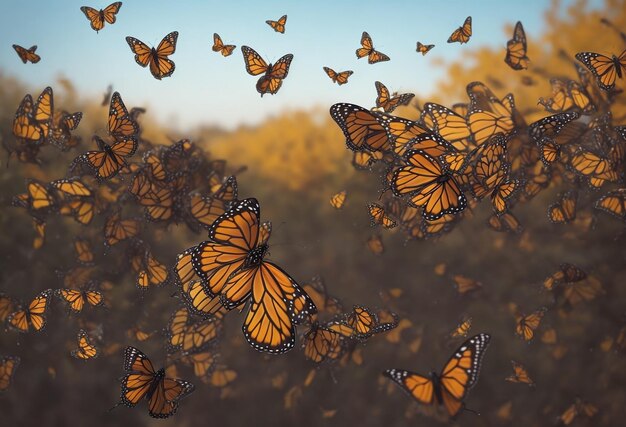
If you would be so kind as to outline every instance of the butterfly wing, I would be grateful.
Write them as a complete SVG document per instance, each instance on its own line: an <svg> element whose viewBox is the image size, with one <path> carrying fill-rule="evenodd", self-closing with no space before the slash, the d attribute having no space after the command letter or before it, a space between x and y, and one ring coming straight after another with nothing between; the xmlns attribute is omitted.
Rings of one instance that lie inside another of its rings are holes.
<svg viewBox="0 0 626 427"><path fill-rule="evenodd" d="M282 33L286 32L285 31L285 26L287 19L287 15L283 15L278 21L268 20L265 22L277 32Z"/></svg>
<svg viewBox="0 0 626 427"><path fill-rule="evenodd" d="M280 58L277 62L270 66L266 72L266 74L259 79L256 86L258 92L262 95L266 93L275 94L279 90L282 85L283 80L287 77L291 61L293 60L293 54L287 54Z"/></svg>
<svg viewBox="0 0 626 427"><path fill-rule="evenodd" d="M99 355L99 351L92 342L90 338L86 332L81 329L78 334L78 349L72 351L71 354L74 357L82 360L86 360L90 359L95 358Z"/></svg>
<svg viewBox="0 0 626 427"><path fill-rule="evenodd" d="M583 63L596 78L599 87L607 91L611 90L615 86L615 82L618 72L616 65L611 58L601 54L593 52L578 52L575 56L579 61Z"/></svg>
<svg viewBox="0 0 626 427"><path fill-rule="evenodd" d="M419 402L428 405L435 403L434 383L431 379L413 372L397 369L390 369L383 372L383 375L391 379L407 393Z"/></svg>
<svg viewBox="0 0 626 427"><path fill-rule="evenodd" d="M149 399L148 407L150 416L154 418L165 419L175 414L178 408L178 401L182 398L194 391L195 387L190 383L185 380L166 378L159 379L152 394Z"/></svg>
<svg viewBox="0 0 626 427"><path fill-rule="evenodd" d="M527 49L527 45L525 33L521 22L519 20L516 24L514 31L513 38L507 42L507 52L505 57L505 61L512 69L517 70L527 69L529 60L526 55Z"/></svg>
<svg viewBox="0 0 626 427"><path fill-rule="evenodd" d="M122 379L122 383L121 402L127 406L134 406L149 392L155 379L156 372L151 362L146 355L136 348L129 346L124 350L124 369L127 373Z"/></svg>
<svg viewBox="0 0 626 427"><path fill-rule="evenodd" d="M119 92L114 92L111 98L108 120L108 134L117 141L121 141L129 139L135 139L139 131L139 127L136 121L131 118ZM129 154L119 154L127 157L134 154L134 150Z"/></svg>
<svg viewBox="0 0 626 427"><path fill-rule="evenodd" d="M29 61L32 63L36 63L40 61L40 56L35 53L37 46L35 45L28 49L25 49L24 47L14 44L13 47L24 64Z"/></svg>
<svg viewBox="0 0 626 427"><path fill-rule="evenodd" d="M356 151L368 150L373 151L383 151L390 148L390 141L386 131L384 125L389 119L389 117L373 112L354 104L339 103L331 106L330 111L331 117L339 126L343 132L346 139L346 143L351 150Z"/></svg>
<svg viewBox="0 0 626 427"><path fill-rule="evenodd" d="M116 22L116 15L119 11L122 5L122 2L115 2L104 8L102 12L104 19L107 23L112 24Z"/></svg>
<svg viewBox="0 0 626 427"><path fill-rule="evenodd" d="M152 58L152 49L141 41L133 37L129 36L126 37L126 41L129 46L131 50L135 55L135 60L137 64L143 67L150 65Z"/></svg>
<svg viewBox="0 0 626 427"><path fill-rule="evenodd" d="M455 352L444 367L440 375L443 402L452 417L456 416L462 407L462 401L466 396L469 390L474 386L477 381L485 351L490 341L490 335L486 334L479 334L465 341Z"/></svg>
<svg viewBox="0 0 626 427"><path fill-rule="evenodd" d="M457 42L462 44L468 42L472 34L472 20L471 16L468 16L465 21L464 24L452 33L447 41L449 43Z"/></svg>
<svg viewBox="0 0 626 427"><path fill-rule="evenodd" d="M246 69L249 74L255 76L267 72L268 68L268 64L263 59L255 50L247 46L241 46L242 54L243 52L244 61Z"/></svg>
<svg viewBox="0 0 626 427"><path fill-rule="evenodd" d="M367 32L363 32L362 35L361 39L361 43L362 47L356 50L356 54L357 58L361 58L365 56L368 56L374 49L373 47L373 43L371 38Z"/></svg>
<svg viewBox="0 0 626 427"><path fill-rule="evenodd" d="M158 79L171 76L175 70L175 63L167 57L175 53L177 40L179 32L175 31L166 35L159 44L156 49L150 65L150 70L153 76Z"/></svg>
<svg viewBox="0 0 626 427"><path fill-rule="evenodd" d="M16 370L20 363L21 359L17 356L4 356L0 361L0 392L4 391L8 389L11 383Z"/></svg>
<svg viewBox="0 0 626 427"><path fill-rule="evenodd" d="M275 354L281 354L293 348L295 341L295 323L299 323L316 312L315 306L303 289L285 272L276 265L269 262L262 262L258 268L254 269L252 284L252 300L243 325L244 336L252 347L260 351Z"/></svg>

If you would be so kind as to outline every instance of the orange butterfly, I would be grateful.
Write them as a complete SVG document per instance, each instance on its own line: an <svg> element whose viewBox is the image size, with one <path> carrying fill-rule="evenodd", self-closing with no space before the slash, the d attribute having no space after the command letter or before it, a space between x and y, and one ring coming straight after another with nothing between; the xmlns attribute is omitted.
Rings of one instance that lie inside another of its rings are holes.
<svg viewBox="0 0 626 427"><path fill-rule="evenodd" d="M257 80L256 89L262 96L267 93L276 94L282 85L283 81L288 75L290 65L293 58L292 54L283 55L276 63L268 65L266 61L253 49L247 46L241 47L247 71L250 75L255 76L265 73Z"/></svg>
<svg viewBox="0 0 626 427"><path fill-rule="evenodd" d="M225 45L223 42L220 36L216 33L214 33L213 37L214 43L211 49L215 52L219 52L225 57L230 56L233 52L236 47L235 45L229 45L231 44Z"/></svg>
<svg viewBox="0 0 626 427"><path fill-rule="evenodd" d="M389 61L390 57L374 49L373 43L371 38L367 32L362 32L361 43L362 47L356 50L356 55L358 59L363 57L368 56L368 63L373 64L380 62Z"/></svg>
<svg viewBox="0 0 626 427"><path fill-rule="evenodd" d="M425 45L418 41L416 47L416 51L420 53L422 53L423 56L427 54L431 49L435 47L435 44Z"/></svg>
<svg viewBox="0 0 626 427"><path fill-rule="evenodd" d="M179 32L175 31L166 35L159 44L156 49L148 47L145 43L135 38L128 36L126 40L132 51L135 55L135 60L140 66L144 67L149 66L151 72L154 78L160 80L164 77L168 77L172 75L175 69L175 64L168 57L175 53L177 40Z"/></svg>
<svg viewBox="0 0 626 427"><path fill-rule="evenodd" d="M337 73L337 72L330 68L324 66L323 68L326 73L331 80L339 85L342 85L348 83L348 79L353 73L353 71L349 70Z"/></svg>
<svg viewBox="0 0 626 427"><path fill-rule="evenodd" d="M284 15L276 21L270 20L266 20L266 23L272 27L276 32L283 33L284 35L285 29L285 25L287 21L287 15Z"/></svg>
<svg viewBox="0 0 626 427"><path fill-rule="evenodd" d="M447 41L449 43L457 42L461 44L468 42L472 34L472 20L471 16L468 16L465 21L463 25L454 31L450 36Z"/></svg>
<svg viewBox="0 0 626 427"><path fill-rule="evenodd" d="M35 53L38 45L34 45L28 49L25 48L16 44L11 45L16 51L23 63L25 64L29 61L32 63L37 63L41 60L40 56Z"/></svg>
<svg viewBox="0 0 626 427"><path fill-rule="evenodd" d="M426 376L400 369L389 369L382 374L391 379L421 404L431 406L444 407L450 417L455 418L464 407L464 399L472 387L476 384L480 370L483 357L490 340L490 334L479 334L464 342L453 354L445 365L440 374L433 372Z"/></svg>
<svg viewBox="0 0 626 427"><path fill-rule="evenodd" d="M394 111L397 107L403 105L407 105L413 99L415 95L411 93L407 93L396 95L395 93L392 97L386 86L380 82L376 80L375 85L377 91L376 106L383 109L385 113L390 113Z"/></svg>
<svg viewBox="0 0 626 427"><path fill-rule="evenodd" d="M97 32L98 32L104 28L105 22L111 24L116 22L116 15L121 7L123 2L114 2L105 8L99 10L86 6L81 7L80 10L84 13L86 17L90 22L91 28Z"/></svg>

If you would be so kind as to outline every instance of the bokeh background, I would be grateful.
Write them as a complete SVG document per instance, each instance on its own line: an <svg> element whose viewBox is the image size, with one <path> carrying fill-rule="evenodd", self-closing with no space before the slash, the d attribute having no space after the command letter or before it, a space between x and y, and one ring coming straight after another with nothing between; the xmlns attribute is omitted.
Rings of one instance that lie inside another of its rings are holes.
<svg viewBox="0 0 626 427"><path fill-rule="evenodd" d="M147 108L140 121L145 139L160 145L187 136L216 158L226 159L231 172L246 167L238 176L240 196L259 198L263 219L272 219L271 257L300 282L321 274L331 294L348 305L387 306L412 323L395 344L382 335L372 338L362 350L363 361L332 370L320 369L311 385L302 384L313 367L297 349L280 358L261 355L247 345L240 331L243 314L229 313L221 349L222 360L239 375L225 391L194 381L190 372L180 374L196 384L196 392L182 402L178 415L166 421L149 419L144 405L107 411L118 401L122 359L120 351L83 364L68 355L75 341L78 320L54 303L44 333L24 336L0 330L0 355L17 354L23 359L10 389L0 396L0 412L10 425L322 425L440 425L437 421L415 414L417 405L380 377L384 368L400 367L424 373L439 369L457 345L447 337L464 315L474 318L472 333L488 332L493 335L478 385L469 395L467 405L482 415L462 414L458 426L549 425L579 396L600 408L594 419L577 418L576 425L620 425L626 400L626 366L623 350L601 348L601 343L616 337L626 320L626 277L624 225L599 213L590 229L550 225L545 212L561 189L555 185L515 212L526 230L522 235L502 235L486 228L489 207L480 206L451 233L439 240L405 242L401 233L382 232L386 253L375 257L364 244L372 232L364 205L378 198L379 175L353 170L342 134L326 112L332 103L341 101L371 106L375 98L374 80L381 80L392 90L416 92L419 102L435 101L448 106L465 100L465 84L479 79L501 96L511 91L528 122L545 115L536 100L550 95L550 76L575 76L574 68L559 52L622 52L625 42L600 20L608 17L617 28L626 28L626 4L619 0L600 2L479 3L401 2L317 3L306 8L298 3L267 2L228 7L196 2L124 2L116 23L95 34L73 2L9 2L0 23L0 136L8 141L14 112L25 93L37 94L47 85L54 87L56 103L69 111L83 111L84 118L76 133L85 141L75 152L43 152L41 167L20 164L3 152L0 170L0 291L26 300L40 290L62 286L57 272L71 267L73 258L69 237L80 233L80 226L62 217L48 223L46 244L38 251L32 249L33 229L27 214L10 206L12 196L23 191L25 178L52 180L64 176L68 164L80 152L91 148L91 134L104 131L107 108L99 105L109 83L122 94L127 105ZM165 360L161 338L138 343L125 334L139 322L145 330L160 330L178 303L173 288L157 289L142 296L135 288L132 273L117 272L106 310L89 312L89 319L105 324L105 343L138 346L159 364ZM550 309L540 330L556 328L559 344L525 343L514 335L515 320L508 306L512 302L526 312L554 304L552 295L542 290L542 281L564 262L572 262L600 279L606 294L565 314ZM248 44L272 60L292 51L297 58L279 94L258 98L252 77L245 73L239 50L226 59L209 51L212 32L219 32L226 43ZM122 37L131 35L154 44L173 29L180 32L174 77L159 82L135 64ZM528 71L514 72L503 62L505 47L517 19L524 22L532 64ZM158 231L157 255L173 264L176 254L205 238L180 226ZM389 63L373 66L355 60L353 52L364 29L371 34L377 48L393 57ZM467 16L472 14L475 34L468 45L447 45L444 40ZM506 382L511 358L524 364L537 384L535 388ZM484 288L475 294L459 296L450 277L458 273L480 281ZM9 46L39 44L40 64L23 66ZM332 86L320 67L356 70L348 86ZM285 36L272 32L263 21L286 14L290 15ZM336 211L327 203L331 194L344 189L350 194L344 210ZM613 109L614 124L625 123L626 101L622 94ZM437 45L425 58L414 52L416 40ZM401 287L402 297L386 301L379 294ZM591 212L594 195L583 195L580 209ZM407 118L418 116L413 107L396 111ZM436 275L433 267L445 262L445 275ZM408 345L418 336L422 339L417 352Z"/></svg>

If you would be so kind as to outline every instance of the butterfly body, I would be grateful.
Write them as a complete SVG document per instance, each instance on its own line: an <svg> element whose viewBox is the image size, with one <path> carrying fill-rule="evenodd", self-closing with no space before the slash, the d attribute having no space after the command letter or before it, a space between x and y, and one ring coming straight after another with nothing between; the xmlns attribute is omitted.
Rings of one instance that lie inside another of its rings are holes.
<svg viewBox="0 0 626 427"><path fill-rule="evenodd" d="M29 61L34 64L39 62L41 58L35 52L37 48L37 45L34 45L28 49L18 45L14 44L12 47L14 48L22 61L25 65Z"/></svg>
<svg viewBox="0 0 626 427"><path fill-rule="evenodd" d="M164 77L170 77L175 70L175 63L167 57L175 53L178 35L178 31L173 31L165 36L156 48L151 48L141 41L133 37L127 36L126 40L132 52L135 53L135 60L137 64L144 68L149 66L150 71L154 78L160 80Z"/></svg>
<svg viewBox="0 0 626 427"><path fill-rule="evenodd" d="M293 54L286 54L273 64L269 64L253 49L247 46L241 46L247 72L251 75L255 76L263 74L257 82L256 89L262 96L267 93L276 94L282 85L283 80L287 77L290 65L293 59Z"/></svg>
<svg viewBox="0 0 626 427"><path fill-rule="evenodd" d="M99 10L86 6L81 7L80 10L84 13L86 17L90 22L91 28L97 32L98 32L104 28L105 22L111 24L116 23L116 15L121 7L123 2L114 2L105 8Z"/></svg>

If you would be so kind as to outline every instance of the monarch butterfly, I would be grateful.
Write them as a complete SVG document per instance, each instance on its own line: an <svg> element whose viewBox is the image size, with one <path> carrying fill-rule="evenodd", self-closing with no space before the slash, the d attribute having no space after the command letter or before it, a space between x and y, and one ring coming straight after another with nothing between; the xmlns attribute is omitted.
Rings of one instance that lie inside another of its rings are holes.
<svg viewBox="0 0 626 427"><path fill-rule="evenodd" d="M152 363L146 355L136 348L129 346L124 350L124 370L126 374L122 379L121 403L129 407L135 406L141 399L146 398L148 402L149 416L156 418L167 418L175 414L178 408L179 400L193 392L195 387L189 382L179 379L166 378L165 367L155 371Z"/></svg>
<svg viewBox="0 0 626 427"><path fill-rule="evenodd" d="M247 46L241 46L247 72L253 76L262 75L257 82L256 89L262 96L267 93L276 94L282 85L283 81L288 75L290 65L293 59L293 54L287 54L281 57L276 63L268 65L266 61L253 49Z"/></svg>
<svg viewBox="0 0 626 427"><path fill-rule="evenodd" d="M578 415L584 415L590 418L594 416L598 411L598 409L596 405L589 403L584 401L579 398L576 398L575 402L564 411L557 419L566 426L572 423Z"/></svg>
<svg viewBox="0 0 626 427"><path fill-rule="evenodd" d="M623 221L626 221L626 189L618 189L608 193L597 200L594 206L597 209L606 212Z"/></svg>
<svg viewBox="0 0 626 427"><path fill-rule="evenodd" d="M210 376L203 376L202 381L211 385L219 388L223 388L234 381L237 377L237 372L222 365L216 367L213 371Z"/></svg>
<svg viewBox="0 0 626 427"><path fill-rule="evenodd" d="M498 111L494 112L478 109L469 112L468 119L469 126L474 138L474 141L478 146L498 134L507 135L513 131L515 125L509 111Z"/></svg>
<svg viewBox="0 0 626 427"><path fill-rule="evenodd" d="M303 289L311 299L317 308L318 313L337 314L343 311L342 303L336 298L329 295L323 280L320 276L315 276L308 282L302 285Z"/></svg>
<svg viewBox="0 0 626 427"><path fill-rule="evenodd" d="M72 350L71 355L78 359L86 360L90 359L95 358L99 355L99 351L93 343L91 339L85 331L81 329L78 333L77 339L78 341L78 349Z"/></svg>
<svg viewBox="0 0 626 427"><path fill-rule="evenodd" d="M105 22L112 24L116 22L116 15L121 7L123 2L114 2L105 8L99 10L86 6L81 7L80 9L84 14L89 21L92 29L98 32L104 28Z"/></svg>
<svg viewBox="0 0 626 427"><path fill-rule="evenodd" d="M330 111L331 116L341 129L346 139L346 143L349 148L354 151L360 151L365 150L374 151L384 151L390 148L390 141L383 124L391 119L379 113L370 111L357 105L344 103L339 103L331 106Z"/></svg>
<svg viewBox="0 0 626 427"><path fill-rule="evenodd" d="M142 290L146 290L153 287L158 287L164 285L169 280L169 271L167 266L156 259L152 254L150 250L146 250L142 260L138 274L137 282L137 287Z"/></svg>
<svg viewBox="0 0 626 427"><path fill-rule="evenodd" d="M461 44L468 42L472 34L472 20L471 16L468 16L461 27L458 27L450 36L447 41L449 43L457 42Z"/></svg>
<svg viewBox="0 0 626 427"><path fill-rule="evenodd" d="M221 320L213 316L211 316L199 321L194 321L189 314L189 310L184 306L174 312L170 319L167 329L168 343L168 350L171 354L179 350L186 354L204 351L206 347L217 340L221 334L222 324Z"/></svg>
<svg viewBox="0 0 626 427"><path fill-rule="evenodd" d="M333 82L339 84L337 85L342 85L348 83L348 79L354 72L351 70L344 71L339 73L328 67L324 66L323 69L328 76Z"/></svg>
<svg viewBox="0 0 626 427"><path fill-rule="evenodd" d="M52 124L50 131L51 142L57 146L63 151L66 151L78 144L79 139L77 138L72 139L72 135L71 132L77 128L82 118L82 112L78 112L70 114L65 111L53 114Z"/></svg>
<svg viewBox="0 0 626 427"><path fill-rule="evenodd" d="M514 373L512 375L505 378L506 381L517 383L524 383L530 386L534 386L535 384L528 374L527 371L523 365L515 361L511 361Z"/></svg>
<svg viewBox="0 0 626 427"><path fill-rule="evenodd" d="M175 214L174 210L175 198L174 191L167 186L159 186L156 183L150 186L150 191L146 193L143 197L138 200L140 204L146 207L145 212L148 219L152 221L169 221Z"/></svg>
<svg viewBox="0 0 626 427"><path fill-rule="evenodd" d="M175 70L175 65L173 61L168 58L175 53L178 35L178 31L173 31L165 36L156 48L151 48L141 41L131 36L125 38L132 52L135 53L135 60L137 64L145 68L149 66L150 71L154 78L160 80L165 77L171 76Z"/></svg>
<svg viewBox="0 0 626 427"><path fill-rule="evenodd" d="M28 308L22 308L22 307L8 315L6 322L9 327L21 333L28 333L31 329L37 332L41 332L46 327L46 314L52 294L52 290L48 289L40 293L29 303Z"/></svg>
<svg viewBox="0 0 626 427"><path fill-rule="evenodd" d="M563 129L567 124L579 118L580 117L580 113L576 111L570 111L549 116L532 123L529 126L529 134L534 141L538 142L545 136L552 138L556 137Z"/></svg>
<svg viewBox="0 0 626 427"><path fill-rule="evenodd" d="M383 226L384 228L389 229L393 228L397 226L397 222L387 215L386 211L383 207L376 203L369 203L367 206L371 225L374 226L379 224Z"/></svg>
<svg viewBox="0 0 626 427"><path fill-rule="evenodd" d="M454 329L450 335L453 338L463 337L467 337L472 325L472 319L471 317L467 317Z"/></svg>
<svg viewBox="0 0 626 427"><path fill-rule="evenodd" d="M141 224L137 219L123 219L122 220L120 210L115 211L106 219L104 229L105 244L108 246L112 246L122 241L137 236L140 230Z"/></svg>
<svg viewBox="0 0 626 427"><path fill-rule="evenodd" d="M12 46L24 64L30 61L30 62L34 64L39 62L41 58L35 52L37 48L37 45L33 45L28 49L14 43Z"/></svg>
<svg viewBox="0 0 626 427"><path fill-rule="evenodd" d="M337 193L332 196L331 195L330 202L331 206L336 209L341 209L343 206L345 202L347 196L347 192L345 190Z"/></svg>
<svg viewBox="0 0 626 427"><path fill-rule="evenodd" d="M433 44L425 45L418 41L416 47L416 51L420 53L424 56L433 48L436 46Z"/></svg>
<svg viewBox="0 0 626 427"><path fill-rule="evenodd" d="M193 193L189 195L189 212L194 220L199 223L202 227L207 228L221 215L226 211L226 207L224 201L215 198L203 196L197 193Z"/></svg>
<svg viewBox="0 0 626 427"><path fill-rule="evenodd" d="M577 192L572 190L561 195L558 202L550 206L548 210L548 216L551 222L557 224L561 224L568 223L574 220L576 216Z"/></svg>
<svg viewBox="0 0 626 427"><path fill-rule="evenodd" d="M528 315L524 315L519 313L516 314L516 331L517 335L523 338L524 340L529 341L534 337L534 331L538 328L543 317L547 310L545 307L539 309Z"/></svg>
<svg viewBox="0 0 626 427"><path fill-rule="evenodd" d="M527 46L525 33L521 22L519 20L515 26L513 36L514 37L507 42L507 51L505 61L512 69L517 70L527 69L529 60L527 56Z"/></svg>
<svg viewBox="0 0 626 427"><path fill-rule="evenodd" d="M41 144L45 142L49 136L52 123L53 111L53 92L51 87L46 87L39 96L36 103L34 105L31 95L25 95L17 110L13 123L13 134L19 139L37 144Z"/></svg>
<svg viewBox="0 0 626 427"><path fill-rule="evenodd" d="M391 379L396 383L406 392L421 404L438 407L443 406L450 417L455 418L464 407L464 401L469 391L477 382L485 351L490 341L490 335L482 333L467 340L455 351L439 374L432 372L427 376L400 369L391 369L384 371L383 375Z"/></svg>
<svg viewBox="0 0 626 427"><path fill-rule="evenodd" d="M504 162L506 151L505 139L500 135L491 139L478 154L472 171L475 181L472 186L472 191L475 197L479 200L488 195L490 196L495 213L500 214L504 213L507 209L507 202L518 188L519 184L517 180L510 179L510 165Z"/></svg>
<svg viewBox="0 0 626 427"><path fill-rule="evenodd" d="M615 81L617 77L622 78L623 73L626 73L626 49L618 57L613 54L611 58L602 54L591 52L579 52L574 57L586 66L596 78L599 87L606 91L610 91L615 85Z"/></svg>
<svg viewBox="0 0 626 427"><path fill-rule="evenodd" d="M438 157L452 150L452 148L448 142L434 134L428 129L424 127L421 123L397 117L392 117L388 120L382 121L381 124L386 131L395 153L402 157L409 148L420 149L434 157Z"/></svg>
<svg viewBox="0 0 626 427"><path fill-rule="evenodd" d="M193 368L195 376L201 378L205 377L210 374L215 367L218 359L218 355L211 351L204 351L202 352L196 353L183 356L181 360L186 364L191 365Z"/></svg>
<svg viewBox="0 0 626 427"><path fill-rule="evenodd" d="M618 178L618 174L614 166L611 161L602 155L589 150L579 148L570 161L570 165L575 173L589 179L589 184L594 188L598 188L602 186L605 181L616 181Z"/></svg>
<svg viewBox="0 0 626 427"><path fill-rule="evenodd" d="M587 278L587 273L578 267L572 264L564 263L559 266L559 270L554 273L550 276L544 280L544 289L551 290L558 285L565 283L571 283L578 282Z"/></svg>
<svg viewBox="0 0 626 427"><path fill-rule="evenodd" d="M27 182L27 192L25 193L19 194L13 198L12 202L13 206L25 208L34 211L44 212L54 208L57 206L57 197L49 188L42 183L33 179L29 179Z"/></svg>
<svg viewBox="0 0 626 427"><path fill-rule="evenodd" d="M314 322L311 327L304 335L303 349L305 358L319 364L326 362L338 361L343 355L346 349L346 346L343 341L344 338L342 334L316 322Z"/></svg>
<svg viewBox="0 0 626 427"><path fill-rule="evenodd" d="M80 313L86 304L95 307L101 306L105 303L101 292L92 289L93 285L89 284L78 290L72 289L59 289L55 292L58 297L65 302L68 308L74 313Z"/></svg>
<svg viewBox="0 0 626 427"><path fill-rule="evenodd" d="M374 64L380 62L389 61L390 57L381 52L374 49L373 42L371 38L367 32L362 32L361 43L362 47L356 50L357 59L367 56L369 64Z"/></svg>
<svg viewBox="0 0 626 427"><path fill-rule="evenodd" d="M483 286L481 282L459 274L453 276L453 281L454 281L457 292L461 295L480 289Z"/></svg>
<svg viewBox="0 0 626 427"><path fill-rule="evenodd" d="M566 282L560 285L566 302L571 306L573 306L585 301L590 301L599 295L604 293L604 292L601 282L596 278L592 276L588 276L581 280Z"/></svg>
<svg viewBox="0 0 626 427"><path fill-rule="evenodd" d="M214 43L211 49L215 52L219 52L225 57L230 56L233 52L236 47L236 45L227 44L225 45L222 40L220 36L215 32L213 36Z"/></svg>
<svg viewBox="0 0 626 427"><path fill-rule="evenodd" d="M517 218L510 212L505 212L500 215L494 214L488 218L487 223L489 227L495 231L502 232L506 232L519 233L523 231L523 227Z"/></svg>
<svg viewBox="0 0 626 427"><path fill-rule="evenodd" d="M202 242L193 251L192 263L195 271L212 294L219 294L224 306L229 309L239 306L250 297L251 301L243 326L244 336L252 347L260 351L277 354L286 352L294 346L295 338L295 325L316 312L316 308L308 295L289 275L276 265L263 259L268 248L267 243L269 233L260 231L264 228L260 221L260 207L256 199L251 198L240 201L224 214L217 218L208 231L209 241ZM225 259L222 254L230 254Z"/></svg>
<svg viewBox="0 0 626 427"><path fill-rule="evenodd" d="M391 185L394 194L399 197L409 194L411 203L415 206L423 208L423 215L425 219L434 220L441 218L444 214L456 214L464 210L467 205L467 199L450 173L444 170L437 160L420 150L411 150L406 153L407 166L403 166L394 172Z"/></svg>
<svg viewBox="0 0 626 427"><path fill-rule="evenodd" d="M379 234L372 234L367 240L367 247L370 251L372 253L375 255L380 255L385 252L384 251L384 247L383 243L382 238Z"/></svg>
<svg viewBox="0 0 626 427"><path fill-rule="evenodd" d="M287 21L287 15L284 15L281 17L276 21L270 20L266 20L266 23L275 31L284 34L285 30L285 26Z"/></svg>
<svg viewBox="0 0 626 427"><path fill-rule="evenodd" d="M84 265L89 265L93 263L95 256L92 249L90 241L86 239L82 238L75 238L73 242L74 248L78 262Z"/></svg>
<svg viewBox="0 0 626 427"><path fill-rule="evenodd" d="M82 197L82 198L67 200L62 203L59 208L59 213L62 215L72 216L76 221L84 225L90 224L95 214L95 204L93 199Z"/></svg>
<svg viewBox="0 0 626 427"><path fill-rule="evenodd" d="M16 370L20 363L21 359L17 356L3 356L0 360L0 392L6 391L11 384L14 375Z"/></svg>
<svg viewBox="0 0 626 427"><path fill-rule="evenodd" d="M391 96L389 91L385 85L376 80L375 85L377 91L376 106L383 109L385 113L390 113L394 111L397 107L403 105L407 105L414 98L415 94L408 93L397 95Z"/></svg>

